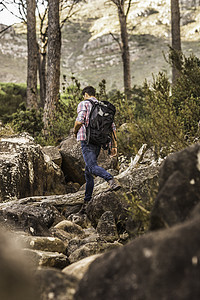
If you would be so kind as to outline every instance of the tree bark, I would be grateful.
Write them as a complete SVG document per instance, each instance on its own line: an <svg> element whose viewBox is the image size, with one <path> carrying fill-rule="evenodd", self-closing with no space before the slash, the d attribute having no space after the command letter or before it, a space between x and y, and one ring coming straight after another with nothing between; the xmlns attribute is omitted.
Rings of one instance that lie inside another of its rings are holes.
<svg viewBox="0 0 200 300"><path fill-rule="evenodd" d="M124 7L122 10L120 6L120 8L118 8L118 14L119 18L121 35L122 49L122 53L123 69L124 87L125 94L126 94L128 98L130 96L131 84L131 79L130 60L129 45L128 41L128 37L127 26L126 17L124 13Z"/></svg>
<svg viewBox="0 0 200 300"><path fill-rule="evenodd" d="M28 54L27 75L27 108L29 109L33 108L37 109L37 63L38 51L36 37L36 21L35 14L36 4L35 0L27 0L27 40Z"/></svg>
<svg viewBox="0 0 200 300"><path fill-rule="evenodd" d="M123 67L124 90L125 94L129 99L131 88L131 78L130 61L129 44L128 39L127 20L128 13L130 8L131 0L128 1L128 7L126 13L125 12L125 0L111 0L117 7L118 11L118 15L120 26L121 41L120 48L122 57Z"/></svg>
<svg viewBox="0 0 200 300"><path fill-rule="evenodd" d="M61 34L59 20L59 0L48 0L49 5L48 20L48 50L47 73L47 87L45 104L44 109L44 116L43 118L45 131L47 134L49 126L52 124L54 118L56 109L56 105L59 99L60 77L60 68L61 46Z"/></svg>
<svg viewBox="0 0 200 300"><path fill-rule="evenodd" d="M172 46L173 50L180 51L181 51L181 44L180 25L180 13L179 4L179 0L171 0L171 26L172 42ZM172 71L172 84L174 84L179 76L179 72L176 68L175 66L175 62L173 62Z"/></svg>
<svg viewBox="0 0 200 300"><path fill-rule="evenodd" d="M39 50L38 61L39 76L40 86L40 107L43 108L44 108L46 96L46 59L47 55L46 51L44 52L40 52Z"/></svg>

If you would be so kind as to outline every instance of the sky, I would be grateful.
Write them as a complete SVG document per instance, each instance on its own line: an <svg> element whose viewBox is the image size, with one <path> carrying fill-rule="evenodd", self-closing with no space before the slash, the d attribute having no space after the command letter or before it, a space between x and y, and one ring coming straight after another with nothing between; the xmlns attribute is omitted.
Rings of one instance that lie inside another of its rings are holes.
<svg viewBox="0 0 200 300"><path fill-rule="evenodd" d="M13 25L15 23L19 23L20 21L20 19L19 19L14 16L9 12L5 9L2 11L0 11L0 24L11 25ZM17 14L17 10L14 5L10 5L9 9L10 8L14 13L15 11L15 14Z"/></svg>

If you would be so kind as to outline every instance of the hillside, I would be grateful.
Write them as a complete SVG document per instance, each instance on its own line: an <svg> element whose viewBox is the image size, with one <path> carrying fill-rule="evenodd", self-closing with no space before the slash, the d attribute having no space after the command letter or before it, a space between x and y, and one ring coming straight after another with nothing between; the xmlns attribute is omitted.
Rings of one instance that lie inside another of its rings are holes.
<svg viewBox="0 0 200 300"><path fill-rule="evenodd" d="M74 16L70 23L66 24L62 31L62 52L61 71L69 79L72 74L79 79L82 85L89 84L97 85L102 79L106 79L108 89L118 88L122 90L123 84L121 55L117 44L109 33L111 32L117 36L119 29L116 6L107 0L88 0L87 3L80 5L78 11ZM163 51L167 56L168 48L170 41L170 0L146 0L144 1L133 1L129 15L128 22L130 45L132 80L132 84L142 84L145 78L152 80L152 73L156 74L160 71L166 72L170 77L170 69L163 56ZM26 82L26 63L27 59L26 40L25 30L23 24L19 24L1 35L0 40L0 62L1 66L0 79L1 82ZM198 38L199 40L200 16L200 7L192 7L194 1L190 0L186 1L181 0L181 15L182 45L184 53L187 55L191 53L198 55L199 51Z"/></svg>

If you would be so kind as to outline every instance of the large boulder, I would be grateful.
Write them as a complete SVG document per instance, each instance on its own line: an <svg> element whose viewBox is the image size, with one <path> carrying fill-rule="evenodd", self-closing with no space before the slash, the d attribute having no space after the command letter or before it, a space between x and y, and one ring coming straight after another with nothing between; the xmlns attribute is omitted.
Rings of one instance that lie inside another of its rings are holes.
<svg viewBox="0 0 200 300"><path fill-rule="evenodd" d="M71 275L66 274L60 270L53 268L41 268L43 269L38 269L35 275L38 291L42 300L48 300L52 299L57 300L73 300L73 295L74 295L77 284L77 279Z"/></svg>
<svg viewBox="0 0 200 300"><path fill-rule="evenodd" d="M82 155L80 142L76 142L78 141L73 137L73 135L68 136L64 141L62 141L59 147L60 152L62 157L62 169L65 175L66 182L72 181L73 182L77 182L81 185L85 183L85 178L84 174L85 164ZM112 158L108 155L108 151L101 149L101 151L98 159L98 163L99 165L107 170L110 169L118 169L118 164L117 159L113 158Z"/></svg>
<svg viewBox="0 0 200 300"><path fill-rule="evenodd" d="M150 203L150 199L153 198L157 190L158 182L158 176L160 168L160 161L153 160L140 164L140 160L142 159L144 153L145 147L142 147L127 169L116 176L122 187L119 191L115 192L109 190L109 185L105 182L94 187L92 201L88 204L87 211L88 216L95 228L103 214L108 211L112 212L119 233L126 231L132 236L134 237L142 223L135 214L131 214L132 209L132 205L134 205L135 199L141 203L140 208L142 209Z"/></svg>
<svg viewBox="0 0 200 300"><path fill-rule="evenodd" d="M36 202L33 200L31 198L29 202L27 200L23 202L23 199L20 200L12 201L1 204L0 209L0 221L4 224L8 225L10 227L18 230L22 230L32 235L45 236L50 236L49 228L55 225L64 219L64 218L61 214L53 205L49 205L41 202L40 201Z"/></svg>
<svg viewBox="0 0 200 300"><path fill-rule="evenodd" d="M60 168L50 160L49 156L45 155L44 154L40 145L34 143L33 138L24 133L25 134L15 135L8 137L0 138L0 202L13 199L17 199L29 196L40 195L63 194L65 193L65 189L64 176Z"/></svg>
<svg viewBox="0 0 200 300"><path fill-rule="evenodd" d="M51 146L46 146L42 148L42 151L51 158L52 161L60 167L62 166L62 157L58 148L59 147Z"/></svg>
<svg viewBox="0 0 200 300"><path fill-rule="evenodd" d="M144 236L136 239L124 246L101 256L92 263L80 283L77 291L74 297L75 300L84 300L88 299L92 300L113 299L117 300L126 299L130 299L138 300L142 299L149 300L157 300L164 299L168 300L175 299L177 300L200 299L200 289L199 280L200 276L199 257L200 241L199 237L200 219L200 215L196 214L192 219L171 228L147 234Z"/></svg>
<svg viewBox="0 0 200 300"><path fill-rule="evenodd" d="M72 181L73 182L77 182L81 184L81 185L84 184L85 180L84 173L85 164L82 155L80 143L79 144L73 136L74 135L70 135L68 138L61 142L59 149L62 157L62 169L64 173L66 182Z"/></svg>
<svg viewBox="0 0 200 300"><path fill-rule="evenodd" d="M74 277L79 281L81 280L88 269L89 265L98 257L102 254L97 254L85 258L68 266L61 271L66 274Z"/></svg>
<svg viewBox="0 0 200 300"><path fill-rule="evenodd" d="M69 263L68 259L67 259L66 255L63 254L58 252L51 252L45 251L28 249L28 248L23 250L24 255L28 260L32 262L32 263L35 267L39 266L40 267L52 267L56 268L61 269L65 268Z"/></svg>
<svg viewBox="0 0 200 300"><path fill-rule="evenodd" d="M34 285L33 268L31 264L26 260L20 247L18 243L16 243L15 236L4 229L1 228L0 235L0 299L5 300L32 300L39 299L36 286Z"/></svg>
<svg viewBox="0 0 200 300"><path fill-rule="evenodd" d="M151 229L167 228L168 227L183 221L187 219L195 205L200 201L200 144L196 144L179 152L169 155L166 159L163 164L160 172L159 183L159 192L156 198L155 204L152 210L151 217Z"/></svg>

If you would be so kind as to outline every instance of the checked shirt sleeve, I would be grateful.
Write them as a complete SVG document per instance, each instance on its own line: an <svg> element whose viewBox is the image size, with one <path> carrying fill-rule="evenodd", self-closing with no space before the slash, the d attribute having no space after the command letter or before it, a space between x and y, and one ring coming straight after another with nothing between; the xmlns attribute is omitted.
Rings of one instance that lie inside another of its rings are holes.
<svg viewBox="0 0 200 300"><path fill-rule="evenodd" d="M85 107L85 102L83 101L81 102L80 102L77 108L77 112L78 116L77 115L76 121L78 121L84 124L85 122L85 120L87 112L86 105Z"/></svg>

